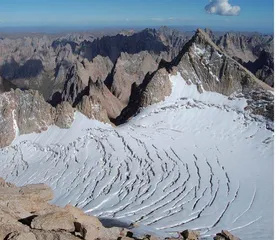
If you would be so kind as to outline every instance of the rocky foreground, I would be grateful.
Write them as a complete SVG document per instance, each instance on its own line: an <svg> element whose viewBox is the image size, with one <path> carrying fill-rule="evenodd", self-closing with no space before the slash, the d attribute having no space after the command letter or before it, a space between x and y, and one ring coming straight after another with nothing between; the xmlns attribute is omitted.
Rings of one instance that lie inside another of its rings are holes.
<svg viewBox="0 0 276 240"><path fill-rule="evenodd" d="M70 205L68 205L63 208L47 203L53 199L53 193L51 189L44 184L35 184L18 187L10 183L7 183L0 177L0 240L75 240L79 239L96 240L119 240L140 239L155 240L160 239L146 234L140 238L136 238L130 228L137 227L134 223L127 229L115 227L109 228L105 228L99 220L99 219L93 216L88 216L79 209ZM200 234L196 231L185 230L179 234L178 238L166 238L169 239L180 239L195 240L200 239ZM223 231L217 234L213 239L220 240L239 240L227 231Z"/></svg>

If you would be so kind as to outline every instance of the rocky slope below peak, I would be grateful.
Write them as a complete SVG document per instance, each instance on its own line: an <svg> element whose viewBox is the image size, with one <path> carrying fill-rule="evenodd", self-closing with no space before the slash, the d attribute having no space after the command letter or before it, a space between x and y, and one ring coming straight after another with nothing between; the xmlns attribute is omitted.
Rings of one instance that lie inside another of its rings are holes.
<svg viewBox="0 0 276 240"><path fill-rule="evenodd" d="M270 86L274 86L274 81L272 80L274 77L274 38L272 35L252 34L245 34L239 33L229 32L221 36L217 36L210 30L206 29L205 31L218 46L222 49L230 56L234 58L254 74L260 79L265 82Z"/></svg>
<svg viewBox="0 0 276 240"><path fill-rule="evenodd" d="M199 29L195 35L184 47L182 51L176 59L172 62L173 64L181 74L186 81L197 85L199 89L203 89L207 91L212 91L224 94L225 95L229 95L236 91L241 91L246 88L262 88L271 89L267 85L260 82L254 75L232 58L214 43L204 31Z"/></svg>

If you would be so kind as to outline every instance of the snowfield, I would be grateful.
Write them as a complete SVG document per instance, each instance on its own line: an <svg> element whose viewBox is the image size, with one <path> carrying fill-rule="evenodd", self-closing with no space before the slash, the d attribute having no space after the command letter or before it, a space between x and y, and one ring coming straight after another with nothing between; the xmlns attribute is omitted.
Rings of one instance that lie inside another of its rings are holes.
<svg viewBox="0 0 276 240"><path fill-rule="evenodd" d="M53 203L63 206L69 203L81 208L87 212L104 219L114 219L119 222L138 222L142 230L157 233L161 236L170 236L186 229L196 229L201 231L203 238L210 239L224 228L243 239L273 239L273 132L266 129L266 121L261 118L253 118L243 112L247 102L241 97L229 98L216 93L207 92L199 93L195 85L188 85L179 75L170 77L173 84L172 94L164 102L150 106L142 111L127 123L115 128L97 121L89 120L78 112L72 127L66 130L53 126L47 131L40 134L31 134L18 137L11 146L0 150L0 175L9 181L19 185L43 182L51 186L56 193Z"/></svg>

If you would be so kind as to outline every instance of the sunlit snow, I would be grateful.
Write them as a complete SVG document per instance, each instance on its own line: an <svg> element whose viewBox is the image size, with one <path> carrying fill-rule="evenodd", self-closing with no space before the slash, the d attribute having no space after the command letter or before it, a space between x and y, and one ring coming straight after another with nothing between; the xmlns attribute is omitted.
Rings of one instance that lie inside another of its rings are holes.
<svg viewBox="0 0 276 240"><path fill-rule="evenodd" d="M208 92L199 93L195 85L188 85L179 75L170 77L173 84L173 92L164 102L148 107L127 123L116 128L87 118L78 112L72 128L66 130L53 126L47 131L40 134L31 134L18 137L11 146L0 150L0 175L10 181L19 185L42 182L49 184L55 191L54 203L62 206L70 203L83 209L88 213L104 218L111 218L123 222L137 222L146 229L165 236L173 235L186 229L198 229L207 239L223 229L229 230L242 239L273 239L273 133L266 129L265 121L253 119L244 112L246 101L242 98L235 98L231 100L220 94Z"/></svg>

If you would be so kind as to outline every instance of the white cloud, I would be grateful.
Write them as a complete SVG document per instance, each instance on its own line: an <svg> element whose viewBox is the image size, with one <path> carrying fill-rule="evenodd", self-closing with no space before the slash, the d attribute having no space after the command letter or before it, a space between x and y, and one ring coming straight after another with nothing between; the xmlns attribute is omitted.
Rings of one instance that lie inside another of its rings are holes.
<svg viewBox="0 0 276 240"><path fill-rule="evenodd" d="M225 16L234 16L239 15L241 9L240 6L234 6L229 3L229 0L211 0L209 4L205 6L206 13L207 12L211 14L215 14Z"/></svg>

